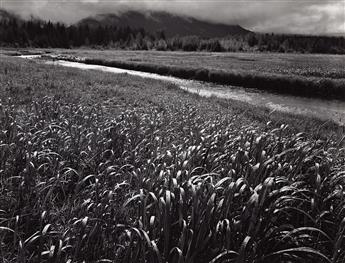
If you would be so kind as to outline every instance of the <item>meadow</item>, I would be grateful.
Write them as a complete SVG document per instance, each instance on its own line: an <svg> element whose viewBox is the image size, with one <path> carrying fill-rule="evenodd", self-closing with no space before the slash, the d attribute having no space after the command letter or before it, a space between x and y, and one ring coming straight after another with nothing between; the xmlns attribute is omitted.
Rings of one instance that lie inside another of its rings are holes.
<svg viewBox="0 0 345 263"><path fill-rule="evenodd" d="M225 53L207 52L149 51L104 50L84 49L41 49L44 51L81 57L85 57L93 59L112 60L163 65L180 66L202 68L213 70L217 70L260 73L273 74L277 74L293 76L318 77L341 79L345 77L345 64L343 55L308 54L260 53L251 53L229 52Z"/></svg>
<svg viewBox="0 0 345 263"><path fill-rule="evenodd" d="M186 79L192 79L261 90L283 94L328 99L345 100L345 70L344 55L290 54L250 53L220 53L198 52L170 52L148 51L81 50L45 50L53 53L62 55L64 59L72 61L80 61L90 64L109 66L173 76Z"/></svg>
<svg viewBox="0 0 345 263"><path fill-rule="evenodd" d="M70 69L4 56L0 59L0 190L0 257L3 262L168 262L176 263L207 262L265 263L270 262L321 262L340 263L345 261L345 216L344 129L335 124L322 122L310 118L278 113L268 114L268 110L233 101L211 98L207 99L182 91L172 84L132 76Z"/></svg>

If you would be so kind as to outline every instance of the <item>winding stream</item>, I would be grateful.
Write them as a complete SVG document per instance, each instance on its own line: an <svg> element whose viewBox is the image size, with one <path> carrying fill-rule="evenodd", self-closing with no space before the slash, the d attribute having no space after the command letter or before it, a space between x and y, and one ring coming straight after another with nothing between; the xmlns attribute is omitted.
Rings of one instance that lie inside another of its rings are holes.
<svg viewBox="0 0 345 263"><path fill-rule="evenodd" d="M281 94L277 94L255 90L256 89L246 89L239 87L203 82L192 80L188 80L151 73L123 69L96 65L91 65L78 62L72 62L61 60L52 61L48 60L44 63L87 70L97 70L119 74L125 73L142 77L168 81L177 85L182 89L192 93L196 93L202 96L208 97L213 96L217 97L242 101L254 105L263 106L267 107L273 111L279 111L316 117L323 120L332 120L341 125L345 125L345 102L336 100L325 100L310 98L299 97ZM25 56L19 56L23 58L30 59L39 58L41 55L29 55Z"/></svg>

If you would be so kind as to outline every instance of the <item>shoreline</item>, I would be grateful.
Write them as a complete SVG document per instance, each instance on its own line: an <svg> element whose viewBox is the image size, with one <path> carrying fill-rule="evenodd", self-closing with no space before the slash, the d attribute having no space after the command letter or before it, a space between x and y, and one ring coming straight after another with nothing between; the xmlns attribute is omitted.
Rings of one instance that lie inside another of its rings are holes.
<svg viewBox="0 0 345 263"><path fill-rule="evenodd" d="M112 67L158 74L165 76L171 76L189 80L195 80L224 85L229 85L265 91L280 94L327 100L334 100L345 101L345 84L339 79L335 79L323 77L314 78L316 77L293 76L278 74L271 74L263 73L259 74L244 72L224 71L217 69L214 70L205 68L195 67L179 67L172 65L168 66L164 65L149 63L145 63L134 61L130 62L121 60L103 59L65 54L56 50L18 51L9 54L10 56L29 55L41 55L46 58L51 59L56 59L93 65Z"/></svg>
<svg viewBox="0 0 345 263"><path fill-rule="evenodd" d="M258 123L263 127L267 122L271 122L276 125L288 124L292 132L307 132L311 138L320 137L334 137L340 139L345 131L345 126L330 120L324 120L316 117L278 111L273 111L270 109L263 106L251 104L226 98L209 97L209 98L201 96L197 94L190 93L182 89L178 88L178 93L182 92L187 94L193 101L200 100L214 104L216 107L220 107L230 111L231 112L244 120L251 122ZM156 80L152 79L147 81L152 82L158 81L162 83L163 87L169 84L162 80ZM113 76L113 73L99 72L97 74L103 74ZM79 71L78 69L74 69L70 72L75 72ZM141 77L132 76L136 79Z"/></svg>

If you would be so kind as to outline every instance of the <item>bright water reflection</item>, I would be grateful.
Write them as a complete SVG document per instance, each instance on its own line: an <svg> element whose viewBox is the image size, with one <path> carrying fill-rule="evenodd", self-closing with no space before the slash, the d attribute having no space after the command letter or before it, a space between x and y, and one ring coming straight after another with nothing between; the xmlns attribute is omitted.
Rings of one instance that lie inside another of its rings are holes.
<svg viewBox="0 0 345 263"><path fill-rule="evenodd" d="M334 100L324 100L299 97L285 95L259 91L252 89L244 89L244 88L197 81L193 80L186 80L173 77L156 74L110 67L95 65L90 65L77 62L72 62L61 60L54 61L45 61L45 63L50 64L76 68L87 70L97 70L119 74L125 73L142 77L162 80L171 82L178 85L181 88L189 92L196 93L202 96L208 97L212 96L243 101L253 105L265 106L273 110L312 116L325 120L332 120L343 125L345 124L345 102ZM33 56L20 56L22 57L32 59L40 57L35 55Z"/></svg>

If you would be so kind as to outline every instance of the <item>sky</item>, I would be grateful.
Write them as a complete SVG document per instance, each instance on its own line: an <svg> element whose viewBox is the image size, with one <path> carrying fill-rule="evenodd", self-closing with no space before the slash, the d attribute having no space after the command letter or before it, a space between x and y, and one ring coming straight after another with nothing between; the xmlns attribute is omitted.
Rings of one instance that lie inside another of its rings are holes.
<svg viewBox="0 0 345 263"><path fill-rule="evenodd" d="M14 12L22 16L27 18L32 15L47 20L64 22L70 24L88 16L105 13L116 13L131 10L143 11L147 10L164 11L177 14L190 16L201 19L229 24L238 24L248 29L258 32L265 32L284 33L321 35L330 34L341 34L345 35L345 0L98 0L97 0L0 0L0 8Z"/></svg>

